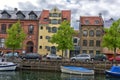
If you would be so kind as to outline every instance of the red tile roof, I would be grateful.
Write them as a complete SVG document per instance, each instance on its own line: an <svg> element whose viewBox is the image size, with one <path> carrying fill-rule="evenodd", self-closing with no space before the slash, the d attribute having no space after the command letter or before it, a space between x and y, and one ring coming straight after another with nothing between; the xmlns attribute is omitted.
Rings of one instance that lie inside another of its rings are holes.
<svg viewBox="0 0 120 80"><path fill-rule="evenodd" d="M71 11L69 10L62 10L62 18L66 18L69 22L71 19Z"/></svg>
<svg viewBox="0 0 120 80"><path fill-rule="evenodd" d="M43 10L39 19L39 23L42 24L49 24L49 10ZM48 21L44 21L44 18L48 19Z"/></svg>
<svg viewBox="0 0 120 80"><path fill-rule="evenodd" d="M81 25L103 25L103 21L102 17L96 16L82 16L81 15L80 20Z"/></svg>

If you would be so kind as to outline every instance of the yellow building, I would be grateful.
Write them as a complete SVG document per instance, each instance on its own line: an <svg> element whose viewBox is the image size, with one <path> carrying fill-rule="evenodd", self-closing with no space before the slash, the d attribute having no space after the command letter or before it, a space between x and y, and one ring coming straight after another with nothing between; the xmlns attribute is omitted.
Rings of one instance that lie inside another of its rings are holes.
<svg viewBox="0 0 120 80"><path fill-rule="evenodd" d="M39 22L39 31L38 46L38 53L42 55L51 54L63 55L62 54L62 52L58 50L57 51L56 44L49 43L51 42L49 41L52 35L56 33L60 25L60 24L63 20L67 20L70 21L71 17L71 11L69 10L60 10L56 7L54 7L54 8L49 11L50 10L43 10L40 17Z"/></svg>

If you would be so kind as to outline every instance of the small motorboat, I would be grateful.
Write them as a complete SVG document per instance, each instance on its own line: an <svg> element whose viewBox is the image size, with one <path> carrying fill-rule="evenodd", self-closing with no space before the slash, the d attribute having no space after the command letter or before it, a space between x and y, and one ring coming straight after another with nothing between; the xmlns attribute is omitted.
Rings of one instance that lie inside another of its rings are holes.
<svg viewBox="0 0 120 80"><path fill-rule="evenodd" d="M120 66L112 66L110 70L106 70L105 73L106 71L106 76L115 77L120 77Z"/></svg>
<svg viewBox="0 0 120 80"><path fill-rule="evenodd" d="M86 68L73 66L61 66L61 72L65 73L74 74L87 75L94 75L94 70L91 70Z"/></svg>
<svg viewBox="0 0 120 80"><path fill-rule="evenodd" d="M11 71L15 70L17 65L12 62L0 62L0 71Z"/></svg>

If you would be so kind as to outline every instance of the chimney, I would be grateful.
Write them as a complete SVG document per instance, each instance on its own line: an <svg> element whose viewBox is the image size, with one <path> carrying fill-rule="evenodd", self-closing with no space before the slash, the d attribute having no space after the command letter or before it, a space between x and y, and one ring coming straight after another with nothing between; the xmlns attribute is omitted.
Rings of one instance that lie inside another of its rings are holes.
<svg viewBox="0 0 120 80"><path fill-rule="evenodd" d="M17 11L19 9L15 8L14 7L14 11Z"/></svg>
<svg viewBox="0 0 120 80"><path fill-rule="evenodd" d="M99 13L99 17L102 17L102 13Z"/></svg>

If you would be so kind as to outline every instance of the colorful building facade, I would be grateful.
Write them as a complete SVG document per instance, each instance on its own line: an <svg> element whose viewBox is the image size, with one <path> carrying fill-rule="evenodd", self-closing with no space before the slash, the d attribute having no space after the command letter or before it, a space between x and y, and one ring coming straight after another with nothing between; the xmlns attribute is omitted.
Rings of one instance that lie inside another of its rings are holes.
<svg viewBox="0 0 120 80"><path fill-rule="evenodd" d="M56 33L62 21L66 20L70 22L71 18L71 11L69 10L60 10L56 7L52 8L54 9L48 10L43 10L40 17L39 22L39 31L38 46L38 53L43 54L41 55L52 54L62 55L62 52L55 47L58 45L50 43L50 39L52 35ZM63 56L65 56L64 54Z"/></svg>
<svg viewBox="0 0 120 80"><path fill-rule="evenodd" d="M101 53L102 49L101 45L103 33L103 20L101 16L81 16L80 19L80 53L88 53L92 55L98 54Z"/></svg>

